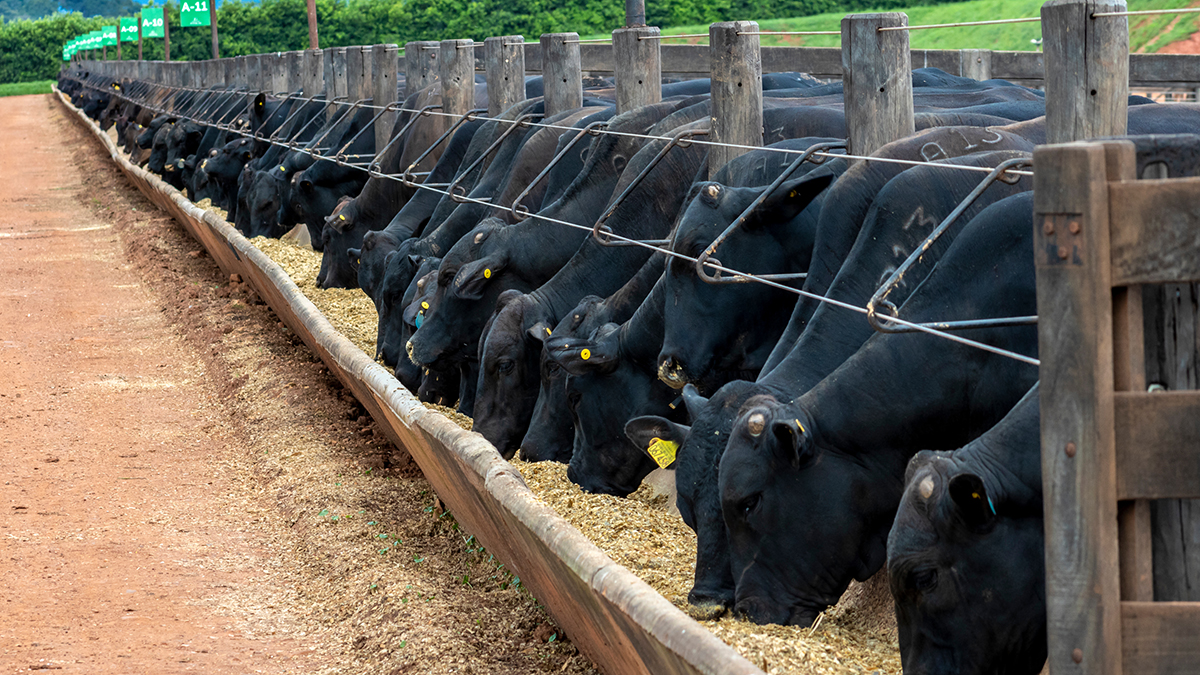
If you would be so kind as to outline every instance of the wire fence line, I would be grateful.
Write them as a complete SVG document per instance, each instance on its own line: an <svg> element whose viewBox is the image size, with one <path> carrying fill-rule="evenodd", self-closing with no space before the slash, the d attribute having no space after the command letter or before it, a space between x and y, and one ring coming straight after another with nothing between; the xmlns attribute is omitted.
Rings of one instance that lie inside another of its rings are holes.
<svg viewBox="0 0 1200 675"><path fill-rule="evenodd" d="M362 171L371 177L398 182L406 186L447 196L459 203L473 203L504 212L515 213L516 205L506 206L412 181L404 174L390 174L372 168L374 161L366 165L347 162L339 156L324 155L309 148L270 137L264 138L259 130L238 129L228 125L214 124L212 119L201 119L146 103L123 92L114 92L118 97L156 112L203 125L214 126L235 134L261 141L341 166ZM870 309L777 282L754 274L727 267L710 259L705 259L702 264L715 272L726 274L861 314L865 317L870 315ZM1041 361L1031 357L893 316L879 315L878 320L1016 360L1037 367ZM874 160L913 166L925 166L995 174L997 167L975 167L943 163L856 156L837 153L813 152L812 157ZM643 248L696 265L700 259L640 240L627 237L608 231L601 231L605 239ZM596 234L594 226L583 225L533 212L523 212L524 217ZM217 93L222 90L202 90L145 83L146 87L193 93ZM674 140L669 137L598 130L593 132L653 140ZM526 121L525 125L582 133L580 128ZM400 108L405 111L426 115L437 114L452 117L465 117L446 113ZM322 101L327 109L334 105L357 105L346 101ZM1024 176L1033 175L1030 171L1009 169L1006 173ZM99 91L109 91L100 86L79 82L83 86ZM716 143L688 139L688 143L723 145ZM805 151L787 150L787 154L803 154ZM782 150L769 148L749 147L753 150ZM497 122L518 123L518 120L497 120ZM385 110L389 106L369 106ZM310 103L321 99L310 96Z"/></svg>

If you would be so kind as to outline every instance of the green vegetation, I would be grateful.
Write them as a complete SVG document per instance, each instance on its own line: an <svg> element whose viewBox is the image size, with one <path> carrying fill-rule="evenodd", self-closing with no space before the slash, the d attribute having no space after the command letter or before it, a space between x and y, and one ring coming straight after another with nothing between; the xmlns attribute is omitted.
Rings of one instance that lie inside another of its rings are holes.
<svg viewBox="0 0 1200 675"><path fill-rule="evenodd" d="M53 79L43 81L6 84L0 84L0 97L51 93L51 87L54 83Z"/></svg>
<svg viewBox="0 0 1200 675"><path fill-rule="evenodd" d="M973 26L911 31L910 42L913 49L986 49L1008 51L1031 51L1039 48L1032 40L1041 37L1040 23L1026 23ZM912 26L1033 17L1039 16L1042 0L970 0L948 4L909 7L904 9ZM1170 43L1186 38L1200 29L1200 14L1130 17L1131 51L1153 53ZM843 10L798 18L760 20L760 29L764 31L839 31ZM840 45L838 36L761 36L761 44L765 46L789 45L794 46L833 47ZM1130 11L1190 7L1193 0L1131 0L1128 4ZM694 34L707 32L708 24L676 26L665 30L663 34ZM863 11L896 11L887 3L876 3ZM706 38L685 38L664 43L704 43Z"/></svg>
<svg viewBox="0 0 1200 675"><path fill-rule="evenodd" d="M531 39L542 33L573 31L585 36L602 37L623 22L623 4L612 0L445 0L316 0L321 46L397 43L420 39L475 38L519 33ZM907 11L911 26L1038 16L1042 0L971 0L907 7L913 0L652 0L646 4L650 25L670 26L668 34L706 33L710 21L757 18L763 31L805 31L838 30L841 17L849 11ZM61 44L75 36L115 23L115 19L86 18L79 12L34 20L9 21L0 26L0 82L23 82L53 78L61 65ZM227 0L218 7L221 56L229 56L300 49L308 46L305 0L263 0L258 4ZM916 49L953 49L1034 50L1041 30L1037 22L913 31L910 44ZM1199 30L1200 14L1130 17L1132 51L1154 52ZM209 30L179 27L178 4L168 5L172 60L200 60L210 55ZM763 36L762 45L837 46L838 36ZM1193 0L1130 0L1130 10L1184 8ZM145 59L162 59L163 40L151 38L144 43ZM136 58L136 43L123 44L123 58ZM686 38L687 42L702 43L705 38ZM108 47L109 58L115 58L115 47Z"/></svg>

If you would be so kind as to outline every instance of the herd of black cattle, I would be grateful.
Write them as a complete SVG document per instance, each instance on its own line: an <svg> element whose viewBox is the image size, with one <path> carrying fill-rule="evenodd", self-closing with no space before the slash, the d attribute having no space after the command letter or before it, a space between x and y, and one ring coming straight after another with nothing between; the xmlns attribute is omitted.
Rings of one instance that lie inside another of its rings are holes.
<svg viewBox="0 0 1200 675"><path fill-rule="evenodd" d="M1036 366L924 333L875 332L861 312L813 299L818 295L863 308L877 288L982 179L959 166L992 167L1030 154L1045 138L1043 93L1002 81L977 82L930 69L913 72L917 132L873 153L919 165L832 158L802 165L770 195L763 193L797 156L765 149L746 153L710 175L704 143L679 143L655 163L669 136L709 128L708 80L665 83L661 102L616 115L610 81L586 80L584 107L546 116L538 77L527 81L527 99L497 117L463 120L429 153L451 123L445 117L413 113L441 100L438 84L406 97L387 148L375 148L374 109L232 90L181 91L72 71L65 71L59 87L149 169L197 201L210 197L245 235L278 237L302 223L323 257L318 282L325 287L361 287L379 308L378 357L424 400L455 402L504 456L569 463L568 477L586 491L625 496L656 466L650 451L676 472L678 510L699 538L691 603L724 606L755 622L808 625L855 580L866 580L886 564L894 597L905 673L1037 673L1046 658L1043 540ZM1035 315L1031 177L1019 174L993 183L904 275L888 297L905 320L922 322ZM764 76L764 143L794 151L846 138L841 85L793 74ZM1200 107L1130 98L1129 134L1178 133L1200 130ZM698 276L693 260L757 199L762 201L711 258L726 269L777 276L810 296L759 283L711 283ZM961 336L1036 357L1036 327L1023 326L970 329ZM606 232L638 240L660 240L681 258L600 241L586 231L604 217ZM486 84L478 82L475 107L486 108ZM378 175L363 170L378 150Z"/></svg>

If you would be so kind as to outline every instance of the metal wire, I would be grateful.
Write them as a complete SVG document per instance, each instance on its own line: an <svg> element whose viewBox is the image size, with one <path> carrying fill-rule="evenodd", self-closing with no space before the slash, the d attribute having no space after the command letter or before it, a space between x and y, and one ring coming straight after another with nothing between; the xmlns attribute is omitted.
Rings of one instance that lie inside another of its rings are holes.
<svg viewBox="0 0 1200 675"><path fill-rule="evenodd" d="M1028 17L1024 18L978 21L976 22L965 22L910 26L893 26L877 28L877 32L902 31L907 31L942 28L987 25L1010 24L1036 22L1041 22L1041 17Z"/></svg>
<svg viewBox="0 0 1200 675"><path fill-rule="evenodd" d="M1098 12L1090 15L1091 18L1110 17L1147 15L1174 14L1200 13L1200 8L1180 8L1178 9L1146 10L1118 12Z"/></svg>
<svg viewBox="0 0 1200 675"><path fill-rule="evenodd" d="M647 36L639 36L638 41L647 40L667 39L680 38L691 38L710 37L710 33L706 33L702 34L685 34L669 35Z"/></svg>
<svg viewBox="0 0 1200 675"><path fill-rule="evenodd" d="M739 32L736 34L740 36L751 35L779 35L788 36L792 35L801 36L832 35L841 35L841 30L837 31L767 31L745 32Z"/></svg>
<svg viewBox="0 0 1200 675"><path fill-rule="evenodd" d="M585 39L567 40L563 40L563 44L597 43L611 43L613 38L598 38L596 39Z"/></svg>
<svg viewBox="0 0 1200 675"><path fill-rule="evenodd" d="M729 268L710 259L702 261L698 258L608 231L604 233L609 242L620 241L627 245L641 247L695 264L699 263L712 270L748 280L867 316L869 309L793 287L756 275ZM1021 354L969 339L923 324L911 322L897 317L886 317L890 323L1009 358L1034 366L1041 365L1039 360ZM368 167L314 154L306 149L292 148L296 151L344 166L361 170L373 177L399 182L447 196L461 203L473 203L508 212L509 207L473 197L455 195L431 185L408 182L401 176L374 171ZM594 228L536 213L528 213L526 217L591 233ZM899 163L927 165L937 167L976 170L980 168L936 163L895 160ZM141 103L117 91L118 97L164 114L168 112L161 108ZM597 130L602 133L666 140L671 138ZM201 124L209 123L173 112L177 117ZM567 128L558 126L526 122L530 126L544 126L550 128ZM82 86L98 90L104 88L79 81ZM268 139L262 139L274 145L289 147L284 143ZM252 136L244 131L229 130L233 133L245 136ZM846 155L828 154L833 157L851 157ZM1026 172L1008 171L1012 174L1026 174ZM991 173L995 170L983 167L984 171ZM810 153L815 157L827 153ZM804 153L793 149L792 154ZM689 142L701 144L697 139ZM722 144L704 142L711 145Z"/></svg>

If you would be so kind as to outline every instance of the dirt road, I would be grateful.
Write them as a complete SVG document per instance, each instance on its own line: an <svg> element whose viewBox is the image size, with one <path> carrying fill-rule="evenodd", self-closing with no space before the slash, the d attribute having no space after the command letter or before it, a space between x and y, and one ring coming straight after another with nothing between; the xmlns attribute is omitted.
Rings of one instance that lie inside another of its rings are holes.
<svg viewBox="0 0 1200 675"><path fill-rule="evenodd" d="M186 233L135 192L48 96L0 98L0 437L0 673L54 670L101 675L123 673L591 672L587 663L513 578L454 525L404 454L385 443L357 405L242 284L230 284Z"/></svg>

